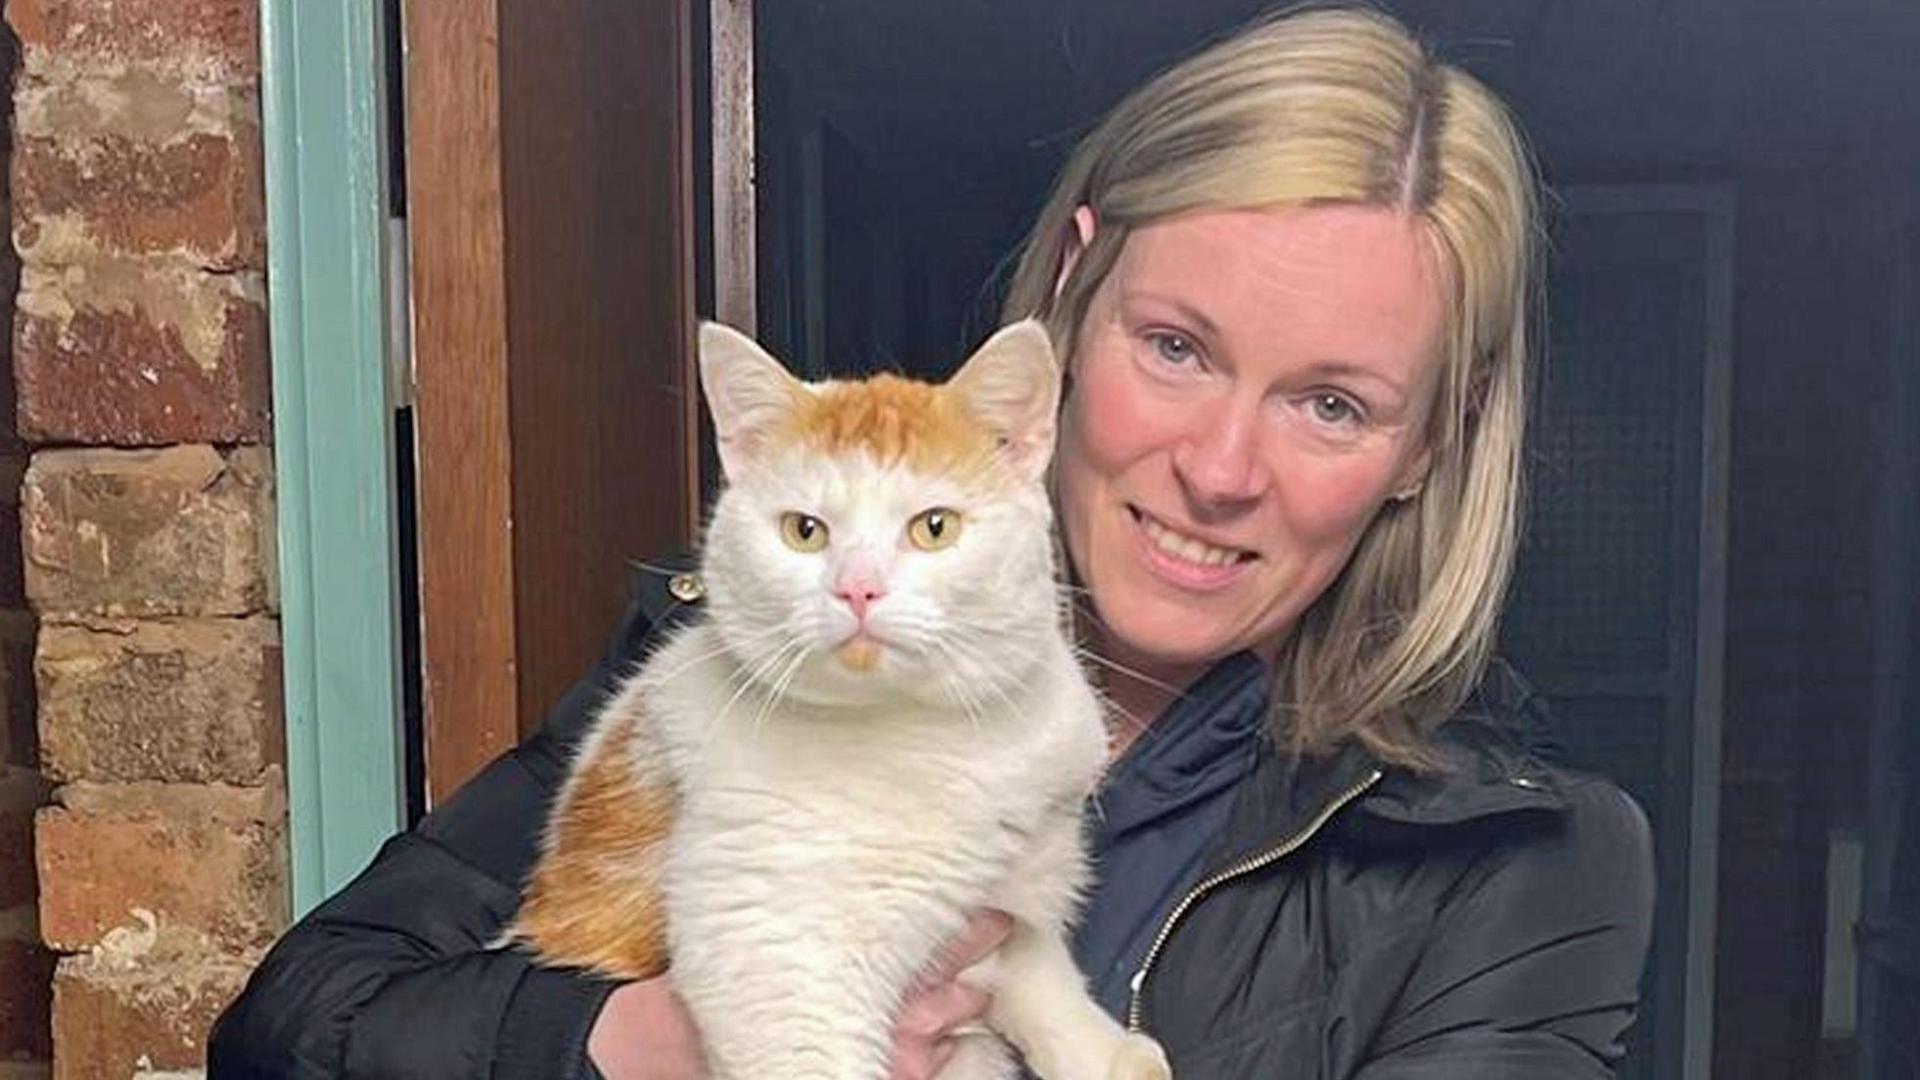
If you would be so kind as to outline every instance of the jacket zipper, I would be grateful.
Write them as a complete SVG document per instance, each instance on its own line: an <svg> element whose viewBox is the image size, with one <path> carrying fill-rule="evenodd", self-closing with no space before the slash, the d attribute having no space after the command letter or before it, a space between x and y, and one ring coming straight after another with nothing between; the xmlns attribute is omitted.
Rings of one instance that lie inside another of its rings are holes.
<svg viewBox="0 0 1920 1080"><path fill-rule="evenodd" d="M1303 828L1276 846L1246 858L1205 878L1186 893L1165 918L1140 966L1131 979L1127 1021L1128 1031L1141 1032L1144 989L1153 967L1176 926L1194 905L1222 884L1264 868L1289 855L1317 834L1333 816L1380 780L1384 772L1376 769L1332 800Z"/></svg>

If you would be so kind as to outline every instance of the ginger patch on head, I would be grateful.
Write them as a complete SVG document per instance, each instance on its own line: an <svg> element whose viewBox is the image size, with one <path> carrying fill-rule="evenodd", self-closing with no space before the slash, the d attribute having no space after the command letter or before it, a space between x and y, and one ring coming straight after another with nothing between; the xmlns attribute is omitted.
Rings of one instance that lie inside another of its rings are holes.
<svg viewBox="0 0 1920 1080"><path fill-rule="evenodd" d="M660 865L678 802L671 788L645 782L635 773L633 748L638 735L630 724L601 741L566 791L510 935L530 947L544 964L589 969L615 978L642 979L662 973L668 965L664 903L659 884Z"/></svg>
<svg viewBox="0 0 1920 1080"><path fill-rule="evenodd" d="M926 473L983 469L990 465L997 444L994 434L968 411L956 396L940 387L882 373L865 381L829 384L798 408L783 433L786 438L828 453L866 452L884 464L902 464Z"/></svg>

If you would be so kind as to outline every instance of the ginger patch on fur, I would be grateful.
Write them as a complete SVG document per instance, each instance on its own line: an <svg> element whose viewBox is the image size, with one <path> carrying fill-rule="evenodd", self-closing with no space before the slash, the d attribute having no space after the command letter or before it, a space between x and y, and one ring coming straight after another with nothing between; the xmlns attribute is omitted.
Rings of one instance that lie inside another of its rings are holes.
<svg viewBox="0 0 1920 1080"><path fill-rule="evenodd" d="M950 393L941 387L883 374L859 383L832 384L816 398L802 403L791 421L790 433L802 441L830 453L865 450L882 462L902 462L925 472L981 466L990 460L995 447L994 436Z"/></svg>
<svg viewBox="0 0 1920 1080"><path fill-rule="evenodd" d="M515 922L513 937L530 947L544 964L590 969L616 978L639 979L661 974L668 966L664 904L660 886L660 866L677 803L673 789L637 776L634 749L639 735L630 724L599 742L590 761L583 763L565 792Z"/></svg>

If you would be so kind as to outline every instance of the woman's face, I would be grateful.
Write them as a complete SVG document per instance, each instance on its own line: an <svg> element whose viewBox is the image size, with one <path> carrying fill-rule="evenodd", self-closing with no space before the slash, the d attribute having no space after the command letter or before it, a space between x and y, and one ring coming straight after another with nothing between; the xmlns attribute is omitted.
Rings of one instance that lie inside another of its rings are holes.
<svg viewBox="0 0 1920 1080"><path fill-rule="evenodd" d="M1068 550L1114 648L1138 662L1178 668L1273 645L1342 570L1367 525L1389 498L1421 482L1427 464L1423 438L1439 377L1442 306L1439 274L1416 222L1384 207L1337 207L1193 213L1136 230L1093 298L1079 334L1059 448L1060 510Z"/></svg>

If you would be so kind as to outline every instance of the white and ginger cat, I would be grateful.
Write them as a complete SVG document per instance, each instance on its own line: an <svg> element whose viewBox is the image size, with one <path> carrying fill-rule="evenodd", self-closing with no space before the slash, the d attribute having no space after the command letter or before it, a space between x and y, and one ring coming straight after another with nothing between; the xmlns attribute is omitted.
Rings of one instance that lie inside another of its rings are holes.
<svg viewBox="0 0 1920 1080"><path fill-rule="evenodd" d="M1011 912L1016 928L1000 952L965 976L995 991L987 1020L1044 1080L1160 1080L1171 1075L1157 1043L1120 1027L1090 999L1065 942L1084 877L1080 813L1107 756L1101 713L1066 636L1056 584L1045 473L1052 450L1059 375L1045 331L1030 321L1000 331L942 387L882 375L863 382L800 383L748 338L714 324L701 327L700 364L726 478L704 545L705 611L645 661L600 714L557 803L512 935L546 962L639 979L667 968L702 1033L712 1074L723 1080L883 1080L895 1014L918 975L979 907ZM941 1074L952 1080L1000 1080L1016 1070L1000 1039L973 1035Z"/></svg>

